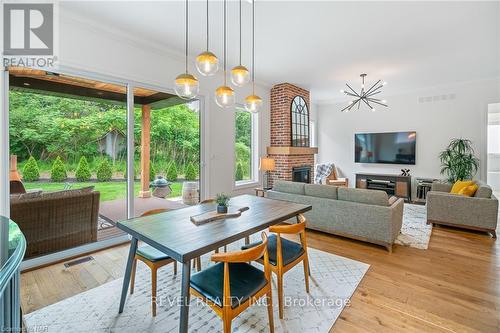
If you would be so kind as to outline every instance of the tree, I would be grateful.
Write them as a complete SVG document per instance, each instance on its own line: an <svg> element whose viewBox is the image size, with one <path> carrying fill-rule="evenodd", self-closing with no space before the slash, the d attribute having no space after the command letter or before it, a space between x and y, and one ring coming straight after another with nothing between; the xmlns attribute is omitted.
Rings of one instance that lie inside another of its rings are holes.
<svg viewBox="0 0 500 333"><path fill-rule="evenodd" d="M150 176L149 174L150 181L154 181L156 178L158 171L154 163L150 162Z"/></svg>
<svg viewBox="0 0 500 333"><path fill-rule="evenodd" d="M193 181L196 180L197 176L196 170L193 164L191 163L190 162L186 168L185 175L185 179L189 181Z"/></svg>
<svg viewBox="0 0 500 333"><path fill-rule="evenodd" d="M89 165L85 156L82 156L78 164L75 175L78 181L84 182L89 180L91 177L91 173Z"/></svg>
<svg viewBox="0 0 500 333"><path fill-rule="evenodd" d="M40 176L38 165L34 157L32 156L31 155L27 162L24 166L22 173L23 175L23 179L26 181L35 181L39 180Z"/></svg>
<svg viewBox="0 0 500 333"><path fill-rule="evenodd" d="M166 177L168 181L172 181L173 182L177 180L178 178L178 173L177 169L176 164L175 162L171 162L168 168Z"/></svg>
<svg viewBox="0 0 500 333"><path fill-rule="evenodd" d="M243 172L243 168L240 162L239 164L238 162L235 174L235 179L236 181L240 181L243 180L244 176Z"/></svg>
<svg viewBox="0 0 500 333"><path fill-rule="evenodd" d="M63 181L67 179L67 175L66 168L63 162L60 157L58 155L54 162L51 169L51 180L55 182L59 182Z"/></svg>
<svg viewBox="0 0 500 333"><path fill-rule="evenodd" d="M97 169L97 170L96 174L98 181L102 182L111 180L112 176L112 168L107 158L104 158L100 163Z"/></svg>

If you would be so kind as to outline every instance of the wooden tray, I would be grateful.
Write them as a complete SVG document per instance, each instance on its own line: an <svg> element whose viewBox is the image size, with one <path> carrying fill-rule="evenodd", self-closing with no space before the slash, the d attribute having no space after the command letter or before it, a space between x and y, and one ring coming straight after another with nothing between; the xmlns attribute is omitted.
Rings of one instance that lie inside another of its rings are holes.
<svg viewBox="0 0 500 333"><path fill-rule="evenodd" d="M216 210L193 216L190 217L191 222L197 225L201 225L218 220L241 217L241 213L249 209L249 207L232 207L230 206L227 213L217 213Z"/></svg>

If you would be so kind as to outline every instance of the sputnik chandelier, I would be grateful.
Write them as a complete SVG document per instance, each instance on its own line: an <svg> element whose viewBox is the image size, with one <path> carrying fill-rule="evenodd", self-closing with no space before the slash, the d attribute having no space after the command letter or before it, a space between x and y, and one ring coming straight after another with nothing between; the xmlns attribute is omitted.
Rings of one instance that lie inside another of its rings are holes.
<svg viewBox="0 0 500 333"><path fill-rule="evenodd" d="M346 107L341 110L341 112L348 112L355 107L359 110L362 103L369 107L371 111L375 111L373 104L377 104L386 107L388 106L386 100L382 100L374 97L372 97L380 93L382 88L387 84L385 81L379 80L368 89L365 89L365 77L368 75L363 73L360 76L362 80L361 89L359 93L354 90L347 82L346 85L349 89L349 91L343 90L339 91L344 94L353 98Z"/></svg>

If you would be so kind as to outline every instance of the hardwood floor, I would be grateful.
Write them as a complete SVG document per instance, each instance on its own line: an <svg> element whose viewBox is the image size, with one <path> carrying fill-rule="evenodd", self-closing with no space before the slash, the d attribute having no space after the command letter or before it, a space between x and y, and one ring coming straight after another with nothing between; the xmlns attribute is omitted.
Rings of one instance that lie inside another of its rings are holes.
<svg viewBox="0 0 500 333"><path fill-rule="evenodd" d="M500 240L496 241L484 234L442 227L434 227L428 251L395 245L392 255L381 247L312 231L308 232L308 246L367 263L371 266L352 298L350 306L346 307L331 331L340 332L500 332ZM94 260L68 268L61 263L21 274L21 299L25 314L120 277L123 273L128 246L123 245L93 254Z"/></svg>

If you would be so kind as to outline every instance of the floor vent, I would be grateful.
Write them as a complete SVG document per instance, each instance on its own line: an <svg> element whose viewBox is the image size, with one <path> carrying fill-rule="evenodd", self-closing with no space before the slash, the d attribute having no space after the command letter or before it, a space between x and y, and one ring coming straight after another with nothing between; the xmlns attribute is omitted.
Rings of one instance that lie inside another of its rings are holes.
<svg viewBox="0 0 500 333"><path fill-rule="evenodd" d="M74 266L87 262L94 260L95 259L91 256L85 256L87 257L80 258L73 261L68 262L64 263L65 268L73 267Z"/></svg>

